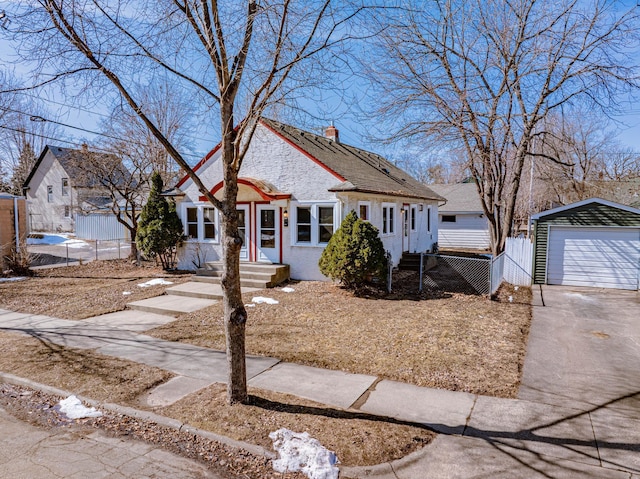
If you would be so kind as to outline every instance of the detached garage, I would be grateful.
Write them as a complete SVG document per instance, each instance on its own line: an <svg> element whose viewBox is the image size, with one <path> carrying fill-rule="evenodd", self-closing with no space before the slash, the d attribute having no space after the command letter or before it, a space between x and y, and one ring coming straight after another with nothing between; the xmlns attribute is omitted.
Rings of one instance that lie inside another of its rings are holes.
<svg viewBox="0 0 640 479"><path fill-rule="evenodd" d="M533 216L534 226L534 283L638 290L640 285L640 210L635 208L599 199L591 199L546 211Z"/></svg>

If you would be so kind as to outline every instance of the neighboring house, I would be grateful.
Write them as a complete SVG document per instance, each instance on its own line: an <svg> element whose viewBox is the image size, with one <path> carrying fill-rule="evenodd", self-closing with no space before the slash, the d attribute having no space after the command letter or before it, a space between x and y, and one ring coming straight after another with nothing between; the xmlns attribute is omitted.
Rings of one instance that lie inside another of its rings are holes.
<svg viewBox="0 0 640 479"><path fill-rule="evenodd" d="M24 197L19 197L5 193L0 193L0 273L6 268L7 264L5 257L11 255L12 250L16 251L16 246L19 246L26 238L27 233L26 210L26 203Z"/></svg>
<svg viewBox="0 0 640 479"><path fill-rule="evenodd" d="M379 229L385 249L391 252L393 261L396 265L403 252L429 251L437 240L437 207L442 198L406 173L378 155L341 143L335 127L327 127L327 137L319 136L272 120L262 119L258 125L239 175L238 210L240 214L241 231L245 239L241 254L241 261L289 264L291 278L303 280L327 279L319 272L318 260L329 239L349 211L355 210L360 218L369 221ZM171 194L176 195L178 213L182 219L188 240L179 250L179 269L193 269L206 261L220 260L222 256L218 211L207 202L190 179L184 177ZM194 168L202 180L218 198L222 193L222 163L219 145Z"/></svg>
<svg viewBox="0 0 640 479"><path fill-rule="evenodd" d="M89 164L88 155L102 154L89 151L85 148L78 150L47 145L39 157L24 184L24 192L27 199L29 214L28 221L30 231L59 232L75 233L76 229L75 215L80 212L99 212L109 215L113 214L110 207L111 200L107 191L101 187L100 182L96 175L89 174L77 165ZM121 161L114 156L112 161ZM116 227L118 222L110 221Z"/></svg>
<svg viewBox="0 0 640 479"><path fill-rule="evenodd" d="M482 207L476 184L472 183L442 184L433 184L428 187L446 199L446 203L438 208L438 246L442 249L469 249L486 250L490 248L489 224Z"/></svg>
<svg viewBox="0 0 640 479"><path fill-rule="evenodd" d="M542 212L532 216L534 224L534 283L638 290L640 278L640 209L635 208L597 198L593 198Z"/></svg>

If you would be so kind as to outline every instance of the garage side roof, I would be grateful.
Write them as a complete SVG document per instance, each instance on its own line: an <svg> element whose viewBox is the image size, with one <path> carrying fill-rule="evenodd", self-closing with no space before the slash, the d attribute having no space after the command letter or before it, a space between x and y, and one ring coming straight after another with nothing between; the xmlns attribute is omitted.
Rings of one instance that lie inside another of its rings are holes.
<svg viewBox="0 0 640 479"><path fill-rule="evenodd" d="M635 208L617 203L598 198L589 199L567 205L544 211L534 215L532 215L531 220L537 220L552 215L590 204L600 204L632 213L640 215L640 209Z"/></svg>

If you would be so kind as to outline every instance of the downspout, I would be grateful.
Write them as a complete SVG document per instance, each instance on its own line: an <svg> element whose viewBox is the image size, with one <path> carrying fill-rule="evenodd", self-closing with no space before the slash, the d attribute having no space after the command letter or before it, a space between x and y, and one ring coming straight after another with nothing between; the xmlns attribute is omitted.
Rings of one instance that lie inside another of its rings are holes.
<svg viewBox="0 0 640 479"><path fill-rule="evenodd" d="M18 202L18 198L14 196L14 229L15 233L16 249L16 253L18 252L19 248L20 241L19 240L20 235L19 234L19 215Z"/></svg>

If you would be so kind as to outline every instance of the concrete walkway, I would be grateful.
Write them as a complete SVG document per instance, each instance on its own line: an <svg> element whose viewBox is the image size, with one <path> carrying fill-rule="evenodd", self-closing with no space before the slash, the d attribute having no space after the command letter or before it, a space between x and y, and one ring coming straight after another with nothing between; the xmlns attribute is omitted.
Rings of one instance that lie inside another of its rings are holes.
<svg viewBox="0 0 640 479"><path fill-rule="evenodd" d="M558 391L551 391L554 400L532 394L552 384L559 373L554 370L554 361L568 345L562 342L541 351L535 343L536 337L546 335L539 327L558 315L563 301L544 306L539 296L535 302L532 330L533 349L526 359L523 390L528 397L505 399L414 386L363 375L357 375L281 362L274 358L252 357L247 358L249 385L304 397L327 405L425 425L441 433L431 445L401 460L373 467L341 469L345 477L371 477L395 479L442 478L584 477L591 478L640 478L640 396L637 369L629 371L622 381L632 380L623 397L571 401L572 390L565 391L564 400L559 399ZM226 381L226 361L224 353L188 345L159 340L139 333L146 327L162 321L158 316L139 311L82 321L69 321L0 310L0 329L29 334L57 344L82 348L96 348L99 353L115 356L167 369L179 376L151 392L147 402L154 405L169 404L209 384ZM613 409L608 407L611 402L625 402L626 407ZM537 354L543 354L551 360L538 364ZM533 377L552 378L536 382ZM571 316L571 307L562 314ZM640 310L630 307L632 315ZM630 293L632 298L638 298L638 293ZM616 362L618 369L625 366Z"/></svg>
<svg viewBox="0 0 640 479"><path fill-rule="evenodd" d="M84 434L76 430L58 428L49 430L33 426L15 418L0 407L0 468L2 477L20 479L24 478L55 479L108 477L114 479L125 479L130 478L223 479L202 464L141 441L111 437L99 430Z"/></svg>

